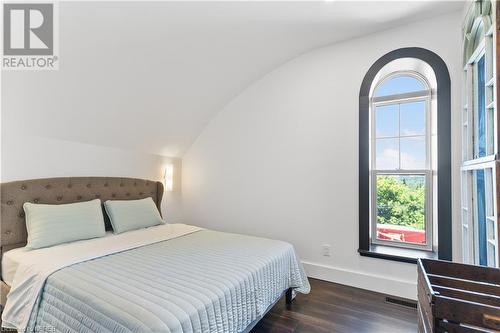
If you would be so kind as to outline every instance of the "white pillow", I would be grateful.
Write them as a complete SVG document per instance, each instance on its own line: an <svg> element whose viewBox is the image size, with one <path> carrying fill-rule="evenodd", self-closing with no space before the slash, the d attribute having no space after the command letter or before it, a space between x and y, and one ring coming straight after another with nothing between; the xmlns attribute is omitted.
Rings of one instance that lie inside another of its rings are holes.
<svg viewBox="0 0 500 333"><path fill-rule="evenodd" d="M99 199L78 203L54 205L46 204L35 204L27 202L23 205L25 213L28 237L27 248L36 249L73 241L101 237L105 235L105 227L101 203Z"/></svg>
<svg viewBox="0 0 500 333"><path fill-rule="evenodd" d="M109 200L104 203L105 209L110 219L114 233L118 234L127 231L139 229L166 223L162 219L156 206L151 197L148 198L136 200Z"/></svg>

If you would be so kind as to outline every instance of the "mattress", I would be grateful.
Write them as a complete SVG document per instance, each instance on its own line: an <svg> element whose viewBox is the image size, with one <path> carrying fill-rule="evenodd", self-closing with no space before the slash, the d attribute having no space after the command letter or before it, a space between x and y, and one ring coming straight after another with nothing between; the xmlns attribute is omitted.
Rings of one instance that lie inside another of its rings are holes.
<svg viewBox="0 0 500 333"><path fill-rule="evenodd" d="M309 291L308 281L292 246L286 242L206 230L202 230L179 237L77 263L54 272L47 279L29 319L28 331L49 330L55 332L180 332L233 333L246 331L247 327L262 317L273 303L290 287L305 293Z"/></svg>

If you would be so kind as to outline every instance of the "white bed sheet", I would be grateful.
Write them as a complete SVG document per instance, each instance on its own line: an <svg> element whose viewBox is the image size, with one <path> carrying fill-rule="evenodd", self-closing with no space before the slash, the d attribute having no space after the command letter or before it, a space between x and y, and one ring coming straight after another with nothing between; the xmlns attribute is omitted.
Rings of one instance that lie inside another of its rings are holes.
<svg viewBox="0 0 500 333"><path fill-rule="evenodd" d="M9 286L11 286L13 282L15 274L18 268L21 261L24 257L27 252L32 251L24 246L20 248L16 248L6 252L2 255L1 270L2 274L1 276L3 281ZM104 237L109 237L114 235L112 231L108 231ZM59 246L63 246L66 244L61 244ZM82 241L87 241L86 239Z"/></svg>
<svg viewBox="0 0 500 333"><path fill-rule="evenodd" d="M24 253L29 250L23 247L24 248L18 248L11 250L7 252L2 255L2 279L7 285L11 286L14 278L15 273L19 265L19 257Z"/></svg>

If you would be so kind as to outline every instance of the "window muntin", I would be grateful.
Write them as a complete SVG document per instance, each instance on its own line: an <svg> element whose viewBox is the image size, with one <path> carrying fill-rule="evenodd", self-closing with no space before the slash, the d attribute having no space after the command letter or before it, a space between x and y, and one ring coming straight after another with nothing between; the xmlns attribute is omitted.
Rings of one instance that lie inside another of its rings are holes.
<svg viewBox="0 0 500 333"><path fill-rule="evenodd" d="M432 189L430 108L431 98L431 91L428 84L420 74L411 72L396 72L390 74L377 85L371 99L371 121L372 125L371 156L371 243L403 247L432 250Z"/></svg>

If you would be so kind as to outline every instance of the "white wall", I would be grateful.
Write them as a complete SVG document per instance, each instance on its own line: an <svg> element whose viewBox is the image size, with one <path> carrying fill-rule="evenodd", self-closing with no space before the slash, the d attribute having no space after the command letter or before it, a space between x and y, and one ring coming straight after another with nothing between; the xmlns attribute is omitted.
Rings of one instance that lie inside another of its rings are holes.
<svg viewBox="0 0 500 333"><path fill-rule="evenodd" d="M1 114L9 126L22 125L23 132L50 138L140 151L168 156L181 157L208 122L226 103L252 82L282 63L306 51L344 39L395 26L408 20L416 20L456 8L457 4L444 1L399 1L385 7L376 2L365 2L361 5L355 2L294 1L59 1L59 71L2 71L2 103L6 108Z"/></svg>
<svg viewBox="0 0 500 333"><path fill-rule="evenodd" d="M173 191L164 193L162 205L162 211L168 222L175 222L181 220L182 210L180 189L181 185L181 160L167 157L113 148L25 135L22 130L6 126L2 129L1 156L1 182L26 179L54 177L79 176L106 176L131 177L162 181L165 164L174 164L174 186Z"/></svg>
<svg viewBox="0 0 500 333"><path fill-rule="evenodd" d="M357 254L358 242L358 94L363 77L371 65L385 53L401 47L423 47L434 51L444 59L448 66L452 81L453 163L454 193L458 190L460 140L461 12L454 13L326 47L305 54L276 69L248 88L228 104L208 125L183 158L183 203L185 219L188 223L221 230L244 233L285 240L294 244L310 275L333 281L401 296L414 298L416 294L416 265L363 257ZM454 256L459 256L458 218L459 196L454 195ZM321 256L321 244L331 244L333 252L331 257Z"/></svg>

